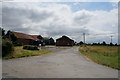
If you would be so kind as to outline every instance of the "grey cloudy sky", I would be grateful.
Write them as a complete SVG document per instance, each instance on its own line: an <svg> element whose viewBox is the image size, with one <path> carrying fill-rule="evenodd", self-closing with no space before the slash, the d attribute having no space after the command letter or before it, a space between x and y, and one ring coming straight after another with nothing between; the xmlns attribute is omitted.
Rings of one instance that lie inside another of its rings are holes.
<svg viewBox="0 0 120 80"><path fill-rule="evenodd" d="M118 13L117 4L113 3L114 2L100 3L101 2L94 3L90 2L92 3L66 2L60 3L59 1L58 3L52 2L51 3L45 2L46 3L39 2L41 3L35 2L37 3L29 2L21 2L7 3L7 2L2 4L2 27L7 30L11 30L24 33L31 34L39 34L46 37L52 37L55 39L61 37L62 35L66 35L78 42L83 40L82 35L84 33L86 33L86 42L88 43L95 42L99 42L106 41L108 44L110 41L110 37L111 35L115 37L113 37L113 42L116 43L117 43L118 29Z"/></svg>

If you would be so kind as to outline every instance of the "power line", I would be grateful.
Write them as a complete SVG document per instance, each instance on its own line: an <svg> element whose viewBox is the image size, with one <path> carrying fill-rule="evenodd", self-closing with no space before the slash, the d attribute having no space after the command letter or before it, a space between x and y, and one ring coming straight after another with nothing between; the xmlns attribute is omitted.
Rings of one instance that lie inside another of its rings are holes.
<svg viewBox="0 0 120 80"><path fill-rule="evenodd" d="M83 35L83 41L84 45L86 42L86 38L89 34L91 36L89 36L91 40L92 37L92 40L94 36L94 40L96 37L96 40L98 36L96 35L107 36L105 37L109 36L110 38L110 43L113 43L113 37L115 36L111 35L111 37L109 33L109 35L105 34L107 35L103 34L92 34L83 32L83 33L80 34ZM112 32L111 34L113 34ZM115 33L114 32L114 34L115 34ZM99 38L98 37L98 39L99 39ZM99 42L100 42L100 41L99 40Z"/></svg>

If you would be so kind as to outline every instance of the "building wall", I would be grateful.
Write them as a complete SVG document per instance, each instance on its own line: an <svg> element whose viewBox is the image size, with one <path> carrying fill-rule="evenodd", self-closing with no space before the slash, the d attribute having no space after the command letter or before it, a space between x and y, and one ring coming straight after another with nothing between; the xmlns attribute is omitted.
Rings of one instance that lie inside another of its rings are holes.
<svg viewBox="0 0 120 80"><path fill-rule="evenodd" d="M47 45L55 45L55 44L54 40L50 39L48 40L44 40L46 46Z"/></svg>
<svg viewBox="0 0 120 80"><path fill-rule="evenodd" d="M56 42L56 46L73 46L74 42L70 40L57 40Z"/></svg>
<svg viewBox="0 0 120 80"><path fill-rule="evenodd" d="M26 39L17 39L17 41L23 45L30 45L32 42L32 40Z"/></svg>

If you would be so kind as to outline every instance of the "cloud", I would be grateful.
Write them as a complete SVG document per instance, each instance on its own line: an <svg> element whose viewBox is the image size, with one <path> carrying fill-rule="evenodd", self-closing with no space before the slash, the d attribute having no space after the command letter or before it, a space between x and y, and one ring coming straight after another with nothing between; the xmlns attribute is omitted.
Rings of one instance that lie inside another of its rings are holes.
<svg viewBox="0 0 120 80"><path fill-rule="evenodd" d="M65 4L51 3L53 4L47 3L3 3L3 9L2 14L3 12L2 18L3 16L2 21L3 21L2 26L7 30L12 30L22 32L29 34L40 34L43 36L50 36L55 38L55 39L63 35L67 35L74 39L78 42L81 40L82 40L82 35L84 31L86 33L87 41L88 42L101 41L105 40L109 42L109 40L108 39L111 34L109 33L117 33L117 28L118 24L117 19L118 16L117 9L114 9L110 11L101 11L103 10L96 11L98 10L94 11L82 10L74 12L73 11L70 5ZM97 35L95 40L94 37L97 34L108 34L106 35ZM115 34L115 38L114 42L117 42L117 37ZM88 34L90 35L87 35Z"/></svg>
<svg viewBox="0 0 120 80"><path fill-rule="evenodd" d="M82 11L75 12L74 15L74 23L79 24L77 25L82 26L88 23L93 15L91 12L84 10L80 10Z"/></svg>

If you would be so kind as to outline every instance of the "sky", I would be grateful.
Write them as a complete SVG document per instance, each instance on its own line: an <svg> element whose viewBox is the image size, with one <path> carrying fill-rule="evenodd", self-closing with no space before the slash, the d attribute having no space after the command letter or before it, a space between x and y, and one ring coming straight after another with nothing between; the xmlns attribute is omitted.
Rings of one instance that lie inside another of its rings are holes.
<svg viewBox="0 0 120 80"><path fill-rule="evenodd" d="M55 39L56 39L64 35L68 36L69 37L77 42L83 41L83 33L87 34L86 35L86 43L101 42L105 41L108 43L110 43L111 37L109 36L113 36L113 43L117 43L118 41L118 7L117 3L113 2L16 2L12 3L10 2L6 2L2 4L2 27L6 30L11 30L24 33L35 35L36 34L42 35L44 37L52 37Z"/></svg>

